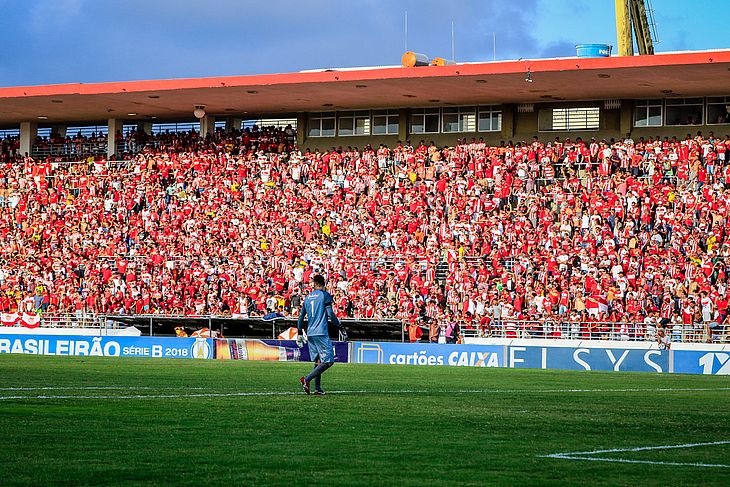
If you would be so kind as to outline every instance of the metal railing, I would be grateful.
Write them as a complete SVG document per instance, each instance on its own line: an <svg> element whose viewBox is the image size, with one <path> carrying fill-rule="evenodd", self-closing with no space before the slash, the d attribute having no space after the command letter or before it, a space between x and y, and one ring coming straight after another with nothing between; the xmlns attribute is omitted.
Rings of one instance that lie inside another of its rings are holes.
<svg viewBox="0 0 730 487"><path fill-rule="evenodd" d="M597 322L549 320L505 320L494 320L487 325L458 322L462 338L550 339L555 340L577 339L582 340L647 341L657 341L658 326L650 324L625 322ZM133 319L148 326L152 335L152 322L158 320L183 320L200 321L199 325L211 327L211 320L261 319L261 317L244 318L228 315L168 315L162 314L120 315L95 313L79 311L75 313L41 314L39 326L47 328L88 329L121 329L130 325L123 320ZM703 324L683 325L670 325L663 328L672 342L695 343L730 343L730 325L711 328ZM277 329L276 324L294 322L295 316L287 316L271 320L272 330L272 336L276 337ZM400 321L402 342L408 339L403 321ZM341 320L346 326L349 321L367 322L372 320L345 318ZM440 324L440 335L443 339L448 328L446 324ZM398 324L399 320L386 319L385 321ZM424 340L428 339L428 330L424 330ZM22 322L18 322L14 327L23 327ZM374 322L385 322L375 318Z"/></svg>
<svg viewBox="0 0 730 487"><path fill-rule="evenodd" d="M50 157L75 156L82 157L91 154L106 154L107 150L107 141L91 142L85 141L83 142L68 142L56 144L51 143L45 144L37 144L32 146L31 155L34 157Z"/></svg>
<svg viewBox="0 0 730 487"><path fill-rule="evenodd" d="M99 314L80 311L76 313L65 313L41 314L38 326L46 328L71 328L84 329L89 328L98 329L107 327L106 321L104 316ZM11 327L29 328L21 320ZM108 327L113 328L120 328L116 324Z"/></svg>
<svg viewBox="0 0 730 487"><path fill-rule="evenodd" d="M557 320L508 320L494 320L487 325L472 324L458 322L463 337L515 338L568 339L632 341L656 341L659 327L655 324L624 322L596 322ZM730 342L730 325L712 328L702 324L687 325L670 323L663 329L673 342L697 343L718 342Z"/></svg>
<svg viewBox="0 0 730 487"><path fill-rule="evenodd" d="M428 256L410 255L382 255L380 256L358 257L349 258L345 257L349 262L367 264L373 270L378 268L393 269L398 264L404 264L410 260L419 263L424 270L427 266L432 263L433 258Z"/></svg>

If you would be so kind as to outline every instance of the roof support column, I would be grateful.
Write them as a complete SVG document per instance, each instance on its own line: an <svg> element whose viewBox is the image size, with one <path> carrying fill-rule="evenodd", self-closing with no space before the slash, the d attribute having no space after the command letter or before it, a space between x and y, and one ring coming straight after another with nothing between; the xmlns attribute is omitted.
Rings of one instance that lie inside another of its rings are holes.
<svg viewBox="0 0 730 487"><path fill-rule="evenodd" d="M298 113L297 116L296 142L298 149L302 150L306 140L307 128L307 124L308 118L306 113Z"/></svg>
<svg viewBox="0 0 730 487"><path fill-rule="evenodd" d="M502 104L501 107L502 118L501 133L501 139L508 140L514 137L515 127L515 104Z"/></svg>
<svg viewBox="0 0 730 487"><path fill-rule="evenodd" d="M398 112L399 115L398 120L399 124L398 133L398 140L401 140L404 144L410 137L409 127L410 119L410 109L399 109Z"/></svg>
<svg viewBox="0 0 730 487"><path fill-rule="evenodd" d="M621 138L631 134L633 127L634 100L621 99L620 118L620 127L619 127Z"/></svg>
<svg viewBox="0 0 730 487"><path fill-rule="evenodd" d="M37 123L33 122L20 122L20 137L19 135L20 142L20 152L22 156L30 155L32 150L32 146L37 136L37 131L38 127Z"/></svg>
<svg viewBox="0 0 730 487"><path fill-rule="evenodd" d="M117 119L108 119L108 136L107 157L111 158L113 155L117 155L117 134L123 135L123 120Z"/></svg>
<svg viewBox="0 0 730 487"><path fill-rule="evenodd" d="M215 132L215 124L216 120L214 116L206 115L200 119L200 134L202 138L209 134L213 135Z"/></svg>

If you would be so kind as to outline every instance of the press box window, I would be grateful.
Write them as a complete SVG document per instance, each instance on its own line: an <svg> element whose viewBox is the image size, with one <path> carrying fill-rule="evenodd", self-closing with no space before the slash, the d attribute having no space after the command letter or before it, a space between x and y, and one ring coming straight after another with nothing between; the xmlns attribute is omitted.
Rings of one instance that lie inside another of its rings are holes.
<svg viewBox="0 0 730 487"><path fill-rule="evenodd" d="M446 133L455 132L476 132L476 113L474 107L461 107L457 108L442 108L442 132Z"/></svg>
<svg viewBox="0 0 730 487"><path fill-rule="evenodd" d="M308 125L308 137L331 137L335 135L335 112L326 112L324 113L314 113L309 116Z"/></svg>
<svg viewBox="0 0 730 487"><path fill-rule="evenodd" d="M667 99L665 102L666 109L665 116L665 123L667 126L690 125L703 125L703 98L688 98L686 99Z"/></svg>
<svg viewBox="0 0 730 487"><path fill-rule="evenodd" d="M439 109L417 109L411 111L411 122L410 133L414 134L437 133L439 132Z"/></svg>
<svg viewBox="0 0 730 487"><path fill-rule="evenodd" d="M589 130L598 130L600 125L600 109L597 107L583 107L579 108L560 108L539 110L539 131L566 131Z"/></svg>
<svg viewBox="0 0 730 487"><path fill-rule="evenodd" d="M385 110L376 110L372 112L372 131L373 135L397 135L399 131L399 116L397 111Z"/></svg>
<svg viewBox="0 0 730 487"><path fill-rule="evenodd" d="M502 117L502 113L497 107L489 106L479 107L478 124L478 131L482 132L501 131Z"/></svg>
<svg viewBox="0 0 730 487"><path fill-rule="evenodd" d="M707 125L724 124L730 124L730 96L728 97L711 97L707 98Z"/></svg>
<svg viewBox="0 0 730 487"><path fill-rule="evenodd" d="M354 112L338 112L338 135L341 136L366 135L370 135L370 115L368 111L358 111Z"/></svg>
<svg viewBox="0 0 730 487"><path fill-rule="evenodd" d="M662 100L637 100L634 109L634 127L657 127L662 125Z"/></svg>

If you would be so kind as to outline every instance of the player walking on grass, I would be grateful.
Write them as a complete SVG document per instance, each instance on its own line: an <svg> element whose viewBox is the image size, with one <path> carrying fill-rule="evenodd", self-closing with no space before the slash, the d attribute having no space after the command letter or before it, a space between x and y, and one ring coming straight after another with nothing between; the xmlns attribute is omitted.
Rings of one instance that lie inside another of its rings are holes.
<svg viewBox="0 0 730 487"><path fill-rule="evenodd" d="M307 335L310 358L315 362L314 368L310 374L300 379L304 392L310 395L310 382L314 380L315 388L314 395L325 395L321 387L321 374L331 367L334 363L334 356L333 345L329 337L328 323L330 322L338 328L343 339L347 341L347 333L332 309L333 298L325 289L325 278L318 274L313 277L314 290L304 299L298 321L298 332L297 345L301 348L303 344L302 328L306 316L308 320Z"/></svg>

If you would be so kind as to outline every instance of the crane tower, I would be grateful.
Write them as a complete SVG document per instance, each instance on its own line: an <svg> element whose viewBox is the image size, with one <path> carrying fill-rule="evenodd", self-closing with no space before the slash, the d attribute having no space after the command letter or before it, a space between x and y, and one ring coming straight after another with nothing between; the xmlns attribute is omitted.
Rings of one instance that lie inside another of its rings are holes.
<svg viewBox="0 0 730 487"><path fill-rule="evenodd" d="M618 53L619 56L629 56L634 55L634 35L635 37L639 55L647 55L654 54L654 49L652 35L652 28L656 33L656 27L653 17L653 9L651 9L651 0L615 0L616 22ZM647 1L650 5L647 9Z"/></svg>

